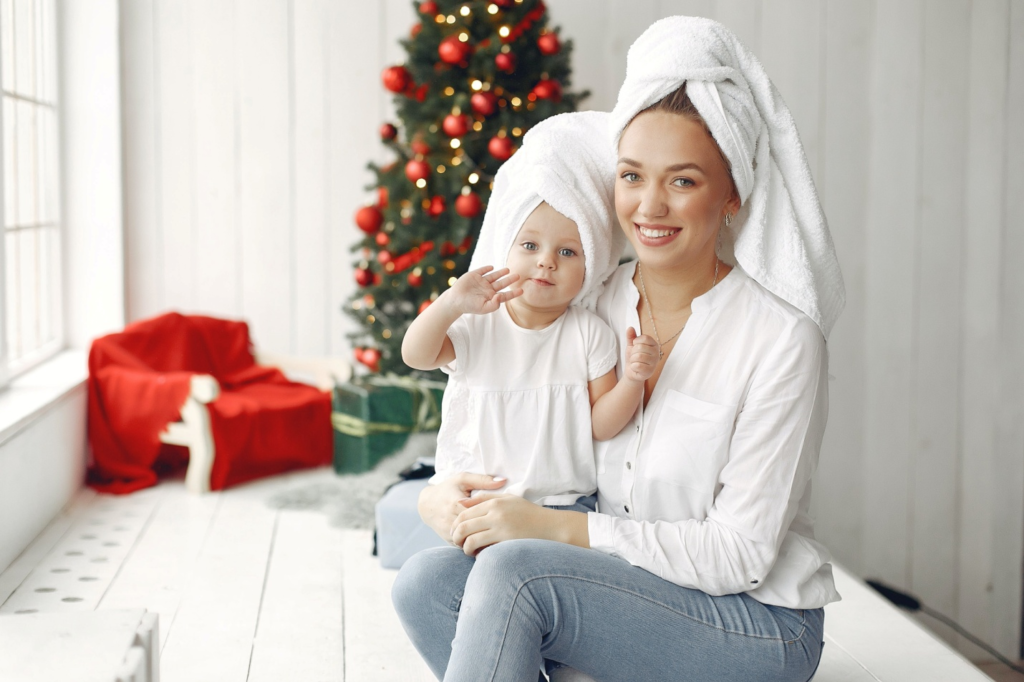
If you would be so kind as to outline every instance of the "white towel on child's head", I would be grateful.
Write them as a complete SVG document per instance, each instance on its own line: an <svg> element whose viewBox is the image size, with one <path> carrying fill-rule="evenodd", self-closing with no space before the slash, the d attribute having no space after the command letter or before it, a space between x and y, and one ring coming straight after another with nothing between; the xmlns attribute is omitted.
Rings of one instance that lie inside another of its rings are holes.
<svg viewBox="0 0 1024 682"><path fill-rule="evenodd" d="M526 133L520 148L500 169L496 177L477 244L471 262L470 269L488 265L503 268L515 238L526 219L542 201L577 224L584 252L586 271L582 289L571 303L594 309L605 280L616 267L624 245L624 237L618 228L614 210L613 196L615 165L614 150L607 137L609 115L604 112L577 112L557 115L543 121Z"/></svg>
<svg viewBox="0 0 1024 682"><path fill-rule="evenodd" d="M610 129L615 146L628 123L637 115L686 83L686 93L703 118L730 163L742 204L733 226L735 237L734 252L737 263L761 285L806 313L818 324L826 338L845 304L845 290L834 248L792 116L757 58L723 25L708 19L676 16L660 20L647 29L630 48L627 59L627 73L611 117Z"/></svg>

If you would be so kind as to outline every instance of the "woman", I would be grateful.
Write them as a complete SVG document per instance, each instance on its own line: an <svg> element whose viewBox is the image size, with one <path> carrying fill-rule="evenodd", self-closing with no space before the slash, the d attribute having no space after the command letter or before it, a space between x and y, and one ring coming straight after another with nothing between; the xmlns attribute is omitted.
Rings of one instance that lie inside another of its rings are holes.
<svg viewBox="0 0 1024 682"><path fill-rule="evenodd" d="M662 354L632 424L598 449L599 514L543 509L517 498L485 493L466 499L470 491L500 487L485 476L462 475L425 491L419 506L425 521L463 550L444 548L419 554L405 565L394 586L395 605L411 638L434 672L446 680L534 680L544 661L570 666L600 680L807 680L813 674L821 655L824 605L837 599L826 549L813 540L808 497L827 416L827 335L843 304L843 283L792 119L762 68L728 30L713 21L675 16L652 25L631 48L619 101L610 118L618 154L615 202L618 219L639 260L619 267L607 283L597 310L616 331L631 325L656 338ZM736 268L720 252L719 243L732 241Z"/></svg>

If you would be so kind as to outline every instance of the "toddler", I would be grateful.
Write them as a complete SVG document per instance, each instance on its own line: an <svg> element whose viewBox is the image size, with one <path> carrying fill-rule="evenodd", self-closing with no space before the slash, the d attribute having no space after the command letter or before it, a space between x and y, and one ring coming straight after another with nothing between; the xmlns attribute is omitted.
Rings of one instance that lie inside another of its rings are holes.
<svg viewBox="0 0 1024 682"><path fill-rule="evenodd" d="M402 351L405 362L418 370L440 368L450 375L442 406L442 424L438 437L435 483L458 472L482 473L507 479L504 491L546 506L592 510L597 481L592 439L611 439L631 419L643 395L644 381L653 374L658 355L656 341L629 328L624 334L627 347L621 380L616 378L618 348L614 332L591 311L605 277L615 268L620 248L612 201L614 161L606 133L606 113L584 112L560 115L543 121L525 136L521 149L499 170L471 268L416 318L404 337Z"/></svg>

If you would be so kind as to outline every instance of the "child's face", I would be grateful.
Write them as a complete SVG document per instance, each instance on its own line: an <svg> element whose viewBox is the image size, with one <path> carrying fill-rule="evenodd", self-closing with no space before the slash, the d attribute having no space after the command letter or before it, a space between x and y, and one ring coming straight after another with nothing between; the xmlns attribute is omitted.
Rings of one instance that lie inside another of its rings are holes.
<svg viewBox="0 0 1024 682"><path fill-rule="evenodd" d="M516 286L521 286L524 292L519 301L537 309L564 309L581 290L585 273L585 259L582 244L576 224L546 204L542 202L525 221L517 236L509 253L506 264L511 272L521 277Z"/></svg>

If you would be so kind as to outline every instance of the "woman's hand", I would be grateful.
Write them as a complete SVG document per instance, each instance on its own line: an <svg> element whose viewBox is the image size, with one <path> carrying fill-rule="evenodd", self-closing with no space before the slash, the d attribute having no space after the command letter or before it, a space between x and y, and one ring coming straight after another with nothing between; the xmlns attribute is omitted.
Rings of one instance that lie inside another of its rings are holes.
<svg viewBox="0 0 1024 682"><path fill-rule="evenodd" d="M484 266L463 274L443 295L445 301L452 309L460 314L484 314L495 312L501 303L512 299L523 293L521 288L508 291L502 291L520 279L518 274L509 275L510 270L506 267L495 271L492 266Z"/></svg>
<svg viewBox="0 0 1024 682"><path fill-rule="evenodd" d="M485 493L459 502L460 506L465 508L457 517L451 531L452 540L470 556L474 556L485 547L502 541L514 539L546 539L589 548L589 537L586 513L549 509L513 495L490 493Z"/></svg>
<svg viewBox="0 0 1024 682"><path fill-rule="evenodd" d="M429 526L446 542L453 543L451 532L457 516L466 508L459 503L468 499L473 490L492 490L500 488L506 483L506 479L481 474L459 473L435 485L428 485L422 490L418 500L418 511L423 521Z"/></svg>

